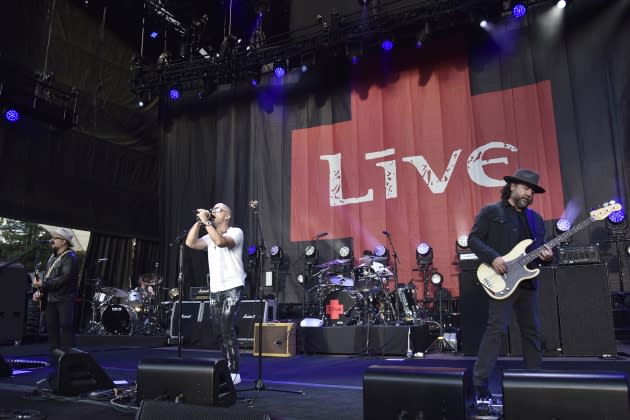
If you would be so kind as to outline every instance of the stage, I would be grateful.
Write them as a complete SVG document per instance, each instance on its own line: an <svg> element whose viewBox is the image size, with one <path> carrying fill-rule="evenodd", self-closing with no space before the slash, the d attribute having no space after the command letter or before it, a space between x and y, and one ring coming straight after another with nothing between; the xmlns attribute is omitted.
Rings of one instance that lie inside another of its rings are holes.
<svg viewBox="0 0 630 420"><path fill-rule="evenodd" d="M226 418L264 418L252 416L267 412L274 418L303 420L327 418L363 419L363 375L370 365L388 366L448 368L471 368L475 358L456 353L433 351L420 357L382 356L358 354L333 355L299 353L293 357L263 357L261 365L250 349L243 349L241 360L242 383L236 386L236 403L227 409L233 414ZM48 388L45 379L52 370L48 367L30 369L26 368L16 369L12 377L0 378L0 407L5 410L37 410L40 416L51 420L133 418L138 408L138 401L129 400L127 408L102 396L88 397L52 397L34 391L41 380L40 388ZM122 390L136 382L139 362L147 359L176 357L177 346L153 347L155 337L128 337L128 345L122 337L99 337L100 341L89 343L79 336L79 342L83 341L82 350L86 351ZM622 372L630 375L629 344L619 342L617 346L620 355L614 358L584 357L550 357L544 359L544 369L557 370ZM0 353L6 360L37 361L46 360L47 346L43 343L0 347ZM500 371L520 368L520 357L500 357L497 370L491 381L491 391L495 394L502 394ZM184 347L181 354L185 359L216 358L220 356L215 350ZM259 365L266 390L259 392L252 390L259 375ZM304 391L304 395L276 392L271 389ZM379 404L391 404L385 395ZM342 334L344 329L335 328L333 334Z"/></svg>

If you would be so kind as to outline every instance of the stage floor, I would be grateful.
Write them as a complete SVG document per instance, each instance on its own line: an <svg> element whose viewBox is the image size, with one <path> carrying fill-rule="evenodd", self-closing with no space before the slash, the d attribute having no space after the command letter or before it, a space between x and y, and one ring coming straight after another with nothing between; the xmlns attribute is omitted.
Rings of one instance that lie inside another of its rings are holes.
<svg viewBox="0 0 630 420"><path fill-rule="evenodd" d="M270 413L272 418L308 420L326 418L363 419L363 375L368 366L385 364L411 366L454 367L471 367L475 358L452 353L432 352L420 358L348 355L310 355L300 354L290 358L264 357L261 362L251 354L251 350L243 350L241 365L242 384L237 385L237 403L230 408L236 413L247 412L249 401L254 398L254 409ZM6 410L37 410L42 417L51 420L133 418L136 402L126 414L107 401L87 398L45 398L33 393L37 383L51 372L50 368L16 370L13 377L0 378L0 408ZM83 346L82 350L87 351L114 381L123 381L132 385L136 380L138 362L147 358L176 357L177 346L159 347L140 347L136 341L127 346L118 342L114 345ZM630 359L626 352L630 347L625 343L618 343L619 357L615 359L603 359L595 357L557 357L545 358L544 369L575 370L599 370L625 372L630 375ZM5 359L46 360L47 346L41 343L0 347L0 353ZM211 358L220 356L216 351L184 348L182 354L186 358ZM499 359L498 369L520 369L520 358L503 357ZM266 389L261 392L251 390L259 376L259 366L262 366L262 379ZM498 372L492 377L491 390L496 394L501 392L500 376ZM304 395L276 392L271 389L304 391ZM41 387L49 387L46 381Z"/></svg>

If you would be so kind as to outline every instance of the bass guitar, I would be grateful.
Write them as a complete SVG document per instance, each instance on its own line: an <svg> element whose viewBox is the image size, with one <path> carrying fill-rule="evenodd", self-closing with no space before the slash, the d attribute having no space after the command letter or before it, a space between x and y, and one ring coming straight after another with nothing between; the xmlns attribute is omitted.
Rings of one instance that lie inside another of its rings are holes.
<svg viewBox="0 0 630 420"><path fill-rule="evenodd" d="M526 249L534 241L531 239L527 239L520 242L507 254L503 256L508 270L503 274L498 273L492 266L486 263L482 263L477 270L477 275L479 282L490 297L497 300L502 300L511 296L522 281L538 276L540 269L530 269L526 266L538 257L545 246L552 248L567 240L567 239L593 222L605 219L612 212L621 210L621 205L612 201L599 208L590 212L590 217L563 233L557 236L542 246L535 249L526 254Z"/></svg>

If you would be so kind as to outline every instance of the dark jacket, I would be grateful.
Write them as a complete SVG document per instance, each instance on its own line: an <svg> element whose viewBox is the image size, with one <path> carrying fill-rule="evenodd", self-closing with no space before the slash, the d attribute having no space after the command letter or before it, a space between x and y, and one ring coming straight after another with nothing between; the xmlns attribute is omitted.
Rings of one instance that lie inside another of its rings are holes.
<svg viewBox="0 0 630 420"><path fill-rule="evenodd" d="M77 293L79 272L79 263L78 258L75 252L71 250L62 256L60 261L55 265L52 271L44 280L42 289L46 295L49 302L68 300L74 299ZM48 273L49 268L53 265L57 257L53 254L48 261L46 273Z"/></svg>
<svg viewBox="0 0 630 420"><path fill-rule="evenodd" d="M471 250L479 257L480 261L491 265L494 258L508 254L519 241L519 230L518 221L508 216L505 208L511 206L506 199L482 208L477 217L468 238L468 244ZM541 216L531 209L525 209L531 236L534 241L528 248L528 252L541 246L545 243L545 231L544 222ZM536 265L541 264L541 260L537 259L531 264Z"/></svg>

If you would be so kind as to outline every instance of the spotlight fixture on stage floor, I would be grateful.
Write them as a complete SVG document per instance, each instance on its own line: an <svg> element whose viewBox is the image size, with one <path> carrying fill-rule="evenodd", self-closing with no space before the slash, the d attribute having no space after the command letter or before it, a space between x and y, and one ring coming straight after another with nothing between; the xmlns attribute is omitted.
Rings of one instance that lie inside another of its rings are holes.
<svg viewBox="0 0 630 420"><path fill-rule="evenodd" d="M441 287L441 286L443 282L443 275L440 273L436 271L431 274L430 279L431 284L437 287Z"/></svg>
<svg viewBox="0 0 630 420"><path fill-rule="evenodd" d="M613 212L607 217L606 222L606 227L610 236L616 239L624 238L627 232L628 228L628 223L623 209Z"/></svg>
<svg viewBox="0 0 630 420"><path fill-rule="evenodd" d="M564 9L567 5L567 1L565 0L559 0L556 4L557 7L561 9Z"/></svg>
<svg viewBox="0 0 630 420"><path fill-rule="evenodd" d="M514 18L518 19L523 17L526 15L527 9L525 2L521 1L513 1L512 4L511 11Z"/></svg>
<svg viewBox="0 0 630 420"><path fill-rule="evenodd" d="M476 254L469 249L468 242L468 235L463 234L458 237L456 241L455 246L457 262L461 271L469 271L476 270L480 263L478 258Z"/></svg>
<svg viewBox="0 0 630 420"><path fill-rule="evenodd" d="M386 34L381 38L380 45L383 51L388 52L392 51L394 47L394 40L393 36L389 34Z"/></svg>
<svg viewBox="0 0 630 420"><path fill-rule="evenodd" d="M419 266L431 266L433 259L433 248L427 243L423 242L418 244L416 248L416 261Z"/></svg>
<svg viewBox="0 0 630 420"><path fill-rule="evenodd" d="M282 79L286 74L288 70L287 60L285 59L279 59L281 60L276 60L273 65L273 70L274 74L277 78Z"/></svg>
<svg viewBox="0 0 630 420"><path fill-rule="evenodd" d="M318 251L315 247L314 245L309 245L305 248L304 253L305 259L309 262L313 263L313 262L317 260L319 256L319 252Z"/></svg>
<svg viewBox="0 0 630 420"><path fill-rule="evenodd" d="M279 246L277 245L273 245L270 250L270 257L272 264L281 264L284 257L283 249Z"/></svg>
<svg viewBox="0 0 630 420"><path fill-rule="evenodd" d="M352 250L347 246L344 245L339 248L338 253L339 258L344 259L351 259L353 256Z"/></svg>
<svg viewBox="0 0 630 420"><path fill-rule="evenodd" d="M18 111L14 109L7 109L5 113L5 118L8 122L12 122L13 123L19 121L20 117L20 115Z"/></svg>
<svg viewBox="0 0 630 420"><path fill-rule="evenodd" d="M375 247L373 251L373 255L377 257L384 257L386 261L383 261L383 265L388 265L389 253L388 249L384 246L384 245L380 244Z"/></svg>

